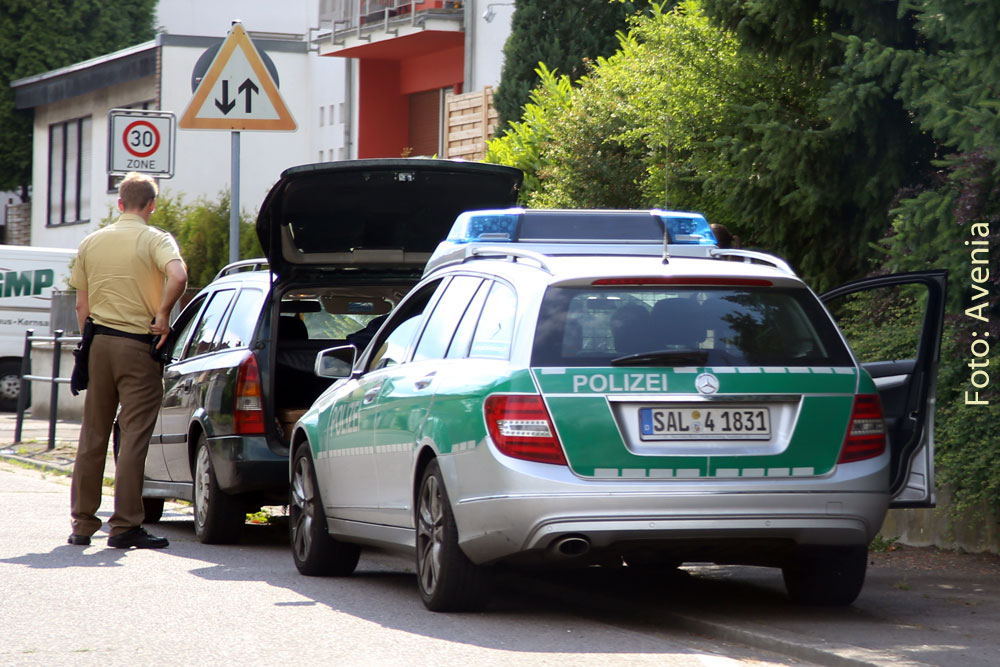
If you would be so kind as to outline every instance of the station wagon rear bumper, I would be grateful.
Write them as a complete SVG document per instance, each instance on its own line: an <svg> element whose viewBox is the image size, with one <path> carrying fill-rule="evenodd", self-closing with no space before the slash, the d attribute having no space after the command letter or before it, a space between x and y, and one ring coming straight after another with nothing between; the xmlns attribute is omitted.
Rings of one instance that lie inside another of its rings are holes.
<svg viewBox="0 0 1000 667"><path fill-rule="evenodd" d="M273 452L268 445L266 436L239 436L231 435L211 438L208 443L219 486L225 493L236 494L263 491L286 495L288 486L288 464L287 451L284 455Z"/></svg>

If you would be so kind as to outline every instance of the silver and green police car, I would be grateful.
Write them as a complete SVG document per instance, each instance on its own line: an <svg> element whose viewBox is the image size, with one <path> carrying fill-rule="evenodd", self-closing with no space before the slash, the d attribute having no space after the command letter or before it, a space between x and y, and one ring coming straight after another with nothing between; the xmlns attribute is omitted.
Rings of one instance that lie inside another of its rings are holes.
<svg viewBox="0 0 1000 667"><path fill-rule="evenodd" d="M828 308L781 259L758 252L718 249L708 223L698 214L657 211L545 211L507 209L463 213L432 259L422 280L392 312L348 372L340 360L354 349L328 349L317 357L316 373L340 378L299 420L292 439L290 520L293 557L301 573L347 575L355 569L362 544L413 552L421 595L427 608L444 611L480 607L488 601L491 566L498 563L617 563L624 567L671 568L690 561L781 567L791 599L810 604L851 604L864 584L867 549L890 506L933 506L932 415L944 293L944 271L896 275L846 285L830 295L847 303ZM867 330L865 311L888 299L906 299L920 314L906 332L915 339L906 357L858 360L830 313L841 309Z"/></svg>

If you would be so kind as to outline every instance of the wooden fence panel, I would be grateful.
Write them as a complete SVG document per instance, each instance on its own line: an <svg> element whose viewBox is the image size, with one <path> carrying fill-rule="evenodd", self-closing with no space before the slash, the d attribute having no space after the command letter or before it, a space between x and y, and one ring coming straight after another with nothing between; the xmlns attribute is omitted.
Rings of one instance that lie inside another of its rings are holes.
<svg viewBox="0 0 1000 667"><path fill-rule="evenodd" d="M482 90L458 95L445 94L445 127L444 158L459 158L476 161L485 158L486 142L492 139L495 132L498 115L493 105L493 91L491 87L486 87Z"/></svg>

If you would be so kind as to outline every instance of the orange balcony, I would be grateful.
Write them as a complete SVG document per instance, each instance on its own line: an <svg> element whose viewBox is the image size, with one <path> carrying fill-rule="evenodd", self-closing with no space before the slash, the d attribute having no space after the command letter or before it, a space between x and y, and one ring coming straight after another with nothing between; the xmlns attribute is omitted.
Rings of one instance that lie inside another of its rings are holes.
<svg viewBox="0 0 1000 667"><path fill-rule="evenodd" d="M464 2L455 0L321 0L320 22L331 22L332 28L329 38L318 43L320 55L365 59L400 60L464 43Z"/></svg>

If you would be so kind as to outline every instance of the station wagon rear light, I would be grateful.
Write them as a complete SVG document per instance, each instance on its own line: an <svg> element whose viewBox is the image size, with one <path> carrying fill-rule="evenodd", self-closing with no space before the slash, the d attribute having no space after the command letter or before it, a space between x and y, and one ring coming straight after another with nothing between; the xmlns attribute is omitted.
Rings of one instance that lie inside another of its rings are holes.
<svg viewBox="0 0 1000 667"><path fill-rule="evenodd" d="M252 353L248 353L239 366L238 370L234 402L234 432L238 435L253 435L264 434L265 428L262 393L262 387L258 365L255 357Z"/></svg>
<svg viewBox="0 0 1000 667"><path fill-rule="evenodd" d="M594 280L591 285L598 286L625 286L648 285L687 285L700 286L704 285L715 286L752 286L765 287L773 285L772 281L764 279L729 277L705 277L683 276L668 277L660 276L651 276L649 277L607 278Z"/></svg>
<svg viewBox="0 0 1000 667"><path fill-rule="evenodd" d="M488 397L483 405L487 426L493 442L502 453L513 458L552 464L567 465L566 459L547 410L540 395L510 395L496 394Z"/></svg>
<svg viewBox="0 0 1000 667"><path fill-rule="evenodd" d="M863 460L880 456L886 450L886 433L884 419L879 397L874 395L859 395L855 397L850 423L838 463L845 463Z"/></svg>

